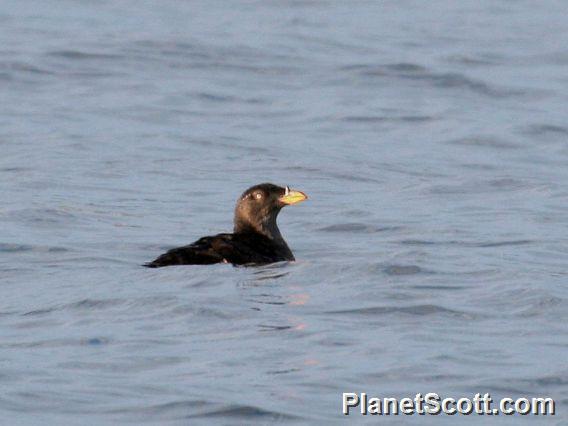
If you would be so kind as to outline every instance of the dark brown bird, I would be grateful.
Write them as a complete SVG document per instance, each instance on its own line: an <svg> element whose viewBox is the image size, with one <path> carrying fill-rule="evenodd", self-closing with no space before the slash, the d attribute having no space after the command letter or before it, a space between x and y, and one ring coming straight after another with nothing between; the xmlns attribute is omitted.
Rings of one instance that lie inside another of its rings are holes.
<svg viewBox="0 0 568 426"><path fill-rule="evenodd" d="M189 245L173 249L161 255L153 261L144 265L148 267L159 267L172 265L230 263L234 265L259 265L282 261L291 261L295 259L279 230L276 219L282 207L298 203L308 198L303 192L292 190L268 183L263 183L250 188L243 193L237 202L234 218L234 232L204 237Z"/></svg>

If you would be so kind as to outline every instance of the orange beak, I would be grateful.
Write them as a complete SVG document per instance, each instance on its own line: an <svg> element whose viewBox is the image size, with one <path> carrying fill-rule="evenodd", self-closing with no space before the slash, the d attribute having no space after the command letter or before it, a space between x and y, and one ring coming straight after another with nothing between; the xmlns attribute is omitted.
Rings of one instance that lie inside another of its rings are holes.
<svg viewBox="0 0 568 426"><path fill-rule="evenodd" d="M287 187L287 190L285 194L279 198L279 201L287 205L291 205L299 203L306 200L308 198L306 194L300 191L293 190L289 190Z"/></svg>

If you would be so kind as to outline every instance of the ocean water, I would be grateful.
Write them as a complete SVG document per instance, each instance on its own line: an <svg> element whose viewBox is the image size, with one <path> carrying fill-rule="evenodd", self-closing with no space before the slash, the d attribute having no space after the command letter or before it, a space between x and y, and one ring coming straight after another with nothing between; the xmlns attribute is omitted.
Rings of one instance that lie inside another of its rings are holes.
<svg viewBox="0 0 568 426"><path fill-rule="evenodd" d="M564 0L362 1L22 1L0 5L0 410L1 424L21 425L52 424L360 424L568 424L568 47L567 4ZM235 268L229 265L148 269L139 266L169 248L189 243L202 236L230 230L235 199L247 187L265 180L308 192L310 201L283 210L278 223L298 261L255 268ZM372 396L401 397L430 392L456 398L489 392L494 399L545 396L556 399L556 416L420 416L376 417L340 414L342 392L365 392Z"/></svg>

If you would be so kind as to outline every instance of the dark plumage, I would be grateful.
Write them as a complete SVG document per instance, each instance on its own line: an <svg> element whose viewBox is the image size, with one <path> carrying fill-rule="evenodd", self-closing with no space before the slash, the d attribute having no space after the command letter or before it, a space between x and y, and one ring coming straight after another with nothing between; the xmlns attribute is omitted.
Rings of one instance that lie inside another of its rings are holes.
<svg viewBox="0 0 568 426"><path fill-rule="evenodd" d="M271 263L281 261L293 261L295 258L282 236L276 222L277 217L282 207L303 201L308 198L304 193L268 183L263 183L250 188L243 193L237 202L234 218L234 232L204 237L189 245L173 249L163 254L153 261L144 265L148 267L158 267L174 265L228 263L236 265L255 265Z"/></svg>

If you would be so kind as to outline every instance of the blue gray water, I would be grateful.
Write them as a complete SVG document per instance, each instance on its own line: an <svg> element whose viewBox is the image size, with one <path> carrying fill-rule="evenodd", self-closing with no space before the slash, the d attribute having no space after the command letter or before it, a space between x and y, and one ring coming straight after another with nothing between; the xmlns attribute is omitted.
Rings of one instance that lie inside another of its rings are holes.
<svg viewBox="0 0 568 426"><path fill-rule="evenodd" d="M366 392L373 396L402 397L431 391L454 398L488 392L494 397L550 396L557 400L555 418L495 417L490 424L568 424L568 121L568 4L563 0L538 2L501 0L419 1L64 1L3 2L0 9L0 409L2 424L311 424L346 423L341 413L341 392ZM308 192L310 201L284 210L278 222L298 261L258 268L236 268L226 265L149 270L138 266L169 248L191 242L200 236L230 230L235 199L246 187L266 180ZM479 424L488 418L438 417L363 418L354 414L352 422L402 424Z"/></svg>

